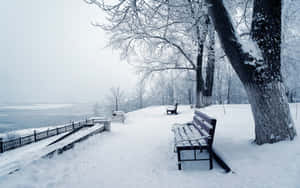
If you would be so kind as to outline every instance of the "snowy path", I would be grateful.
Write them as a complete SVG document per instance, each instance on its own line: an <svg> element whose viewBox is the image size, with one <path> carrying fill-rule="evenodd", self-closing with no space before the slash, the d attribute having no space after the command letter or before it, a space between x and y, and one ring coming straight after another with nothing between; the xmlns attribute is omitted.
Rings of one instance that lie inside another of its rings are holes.
<svg viewBox="0 0 300 188"><path fill-rule="evenodd" d="M225 156L234 167L236 174L225 174L221 168L215 165L213 170L208 170L208 162L193 162L184 166L182 171L177 171L177 159L172 147L173 136L170 130L172 124L189 121L192 117L192 111L185 107L179 107L179 116L165 116L164 107L153 107L130 113L125 124L112 124L112 131L103 133L92 137L85 141L76 145L73 149L51 159L42 159L11 175L0 178L0 187L31 187L41 188L46 187L62 188L67 187L78 188L87 187L111 188L115 187L130 188L161 188L180 188L184 187L188 188L203 187L209 188L226 187L240 188L245 187L262 187L266 188L283 187L294 188L299 187L300 167L300 152L290 152L296 146L300 146L299 139L294 142L284 142L277 145L268 145L261 147L255 146L250 143L251 133L251 122L246 122L249 118L249 107L241 105L239 109L228 106L224 115L223 106L211 107L205 110L208 113L216 116L220 122L217 123L216 148L222 151ZM239 120L233 121L231 116L241 116ZM277 160L270 160L276 155ZM231 128L239 124L239 128ZM278 154L279 149L284 152ZM288 163L291 159L295 163Z"/></svg>

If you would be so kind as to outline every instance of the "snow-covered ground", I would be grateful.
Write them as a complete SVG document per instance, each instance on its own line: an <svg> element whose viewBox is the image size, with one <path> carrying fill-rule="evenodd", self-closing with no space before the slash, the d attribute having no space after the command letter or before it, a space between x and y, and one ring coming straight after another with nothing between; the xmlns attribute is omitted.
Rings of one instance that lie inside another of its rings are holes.
<svg viewBox="0 0 300 188"><path fill-rule="evenodd" d="M220 105L208 107L202 111L217 118L217 126L214 147L224 158L235 173L226 174L216 163L213 170L208 170L208 161L184 163L182 171L177 170L177 160L176 155L173 151L173 135L170 129L173 123L183 123L192 119L193 110L185 106L178 106L179 115L166 116L165 107L150 107L134 112L128 113L124 124L113 123L111 131L96 135L81 143L75 145L74 149L49 159L43 159L37 160L11 175L0 176L0 187L40 188L47 187L63 188L70 187L92 187L111 188L115 187L130 188L136 187L140 188L167 187L177 188L201 187L212 188L216 187L245 188L249 187L254 188L295 188L300 187L300 139L296 138L293 142L286 141L275 144L266 144L262 146L258 146L252 143L254 136L254 127L249 105ZM300 126L300 104L292 104L291 109L298 131ZM5 152L1 157L5 157Z"/></svg>

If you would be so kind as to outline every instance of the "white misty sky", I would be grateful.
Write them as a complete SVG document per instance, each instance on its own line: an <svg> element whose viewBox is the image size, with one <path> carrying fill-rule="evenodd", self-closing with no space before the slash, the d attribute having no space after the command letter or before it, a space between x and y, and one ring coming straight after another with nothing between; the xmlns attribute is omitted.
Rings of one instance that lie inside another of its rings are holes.
<svg viewBox="0 0 300 188"><path fill-rule="evenodd" d="M0 13L0 103L13 102L87 102L100 101L108 94L111 87L120 85L124 89L129 89L133 87L135 83L134 69L125 62L120 60L118 52L105 47L108 37L103 31L90 25L92 21L96 21L100 22L104 20L104 16L98 8L87 4L80 0L9 0L11 1L1 1Z"/></svg>

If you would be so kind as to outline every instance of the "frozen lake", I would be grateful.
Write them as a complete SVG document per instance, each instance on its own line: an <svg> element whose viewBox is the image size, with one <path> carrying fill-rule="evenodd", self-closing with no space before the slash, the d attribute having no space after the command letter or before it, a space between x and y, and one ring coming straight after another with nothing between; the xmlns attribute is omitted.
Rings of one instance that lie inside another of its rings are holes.
<svg viewBox="0 0 300 188"><path fill-rule="evenodd" d="M94 108L95 104L91 103L82 103L78 104L47 104L13 105L0 105L0 133L3 133L15 130L30 128L50 126L51 125L55 125L68 122L72 120L81 120L94 115ZM104 112L103 108L97 111Z"/></svg>

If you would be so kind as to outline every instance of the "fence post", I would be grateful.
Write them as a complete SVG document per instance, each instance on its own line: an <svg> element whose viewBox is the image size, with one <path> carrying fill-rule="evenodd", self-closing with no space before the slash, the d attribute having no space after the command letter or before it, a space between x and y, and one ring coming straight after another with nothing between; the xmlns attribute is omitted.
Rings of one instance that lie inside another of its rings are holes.
<svg viewBox="0 0 300 188"><path fill-rule="evenodd" d="M72 128L74 131L75 128L74 121L72 121Z"/></svg>
<svg viewBox="0 0 300 188"><path fill-rule="evenodd" d="M3 153L4 152L3 145L3 138L0 138L0 153Z"/></svg>
<svg viewBox="0 0 300 188"><path fill-rule="evenodd" d="M48 127L47 131L46 135L47 133L47 139L49 136L49 129Z"/></svg>
<svg viewBox="0 0 300 188"><path fill-rule="evenodd" d="M36 130L34 130L34 142L38 141L37 140L36 134Z"/></svg>
<svg viewBox="0 0 300 188"><path fill-rule="evenodd" d="M57 136L59 133L59 128L56 128Z"/></svg>
<svg viewBox="0 0 300 188"><path fill-rule="evenodd" d="M21 143L22 140L22 137L20 137L19 140L19 147L23 146L22 145L22 141Z"/></svg>

